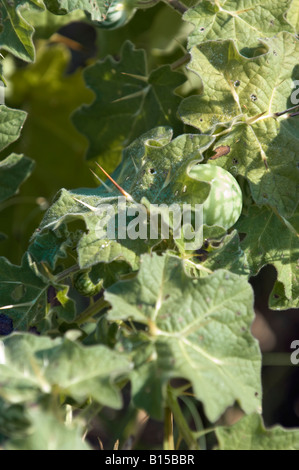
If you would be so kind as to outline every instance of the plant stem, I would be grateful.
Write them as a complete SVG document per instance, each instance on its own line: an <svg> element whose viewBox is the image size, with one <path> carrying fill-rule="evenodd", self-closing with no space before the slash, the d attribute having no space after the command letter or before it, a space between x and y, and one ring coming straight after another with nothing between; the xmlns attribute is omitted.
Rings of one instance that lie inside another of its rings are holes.
<svg viewBox="0 0 299 470"><path fill-rule="evenodd" d="M68 277L69 277L69 275L75 272L78 272L80 269L79 264L78 266L77 264L70 267L56 275L55 280L57 282L59 282Z"/></svg>
<svg viewBox="0 0 299 470"><path fill-rule="evenodd" d="M166 450L175 450L174 442L173 429L173 414L170 408L166 406L164 412L165 413L164 418L164 434L163 449Z"/></svg>
<svg viewBox="0 0 299 470"><path fill-rule="evenodd" d="M175 70L181 67L186 64L190 61L191 57L190 53L187 53L176 61L171 64L171 69L174 70Z"/></svg>
<svg viewBox="0 0 299 470"><path fill-rule="evenodd" d="M104 297L101 297L101 298L92 304L79 315L76 319L76 323L79 325L86 322L89 319L94 316L94 315L99 313L110 305L107 301L105 301Z"/></svg>
<svg viewBox="0 0 299 470"><path fill-rule="evenodd" d="M287 113L291 113L290 112L295 110L299 108L299 105L296 105L292 107L285 110L281 112L277 112L272 116L279 117Z"/></svg>
<svg viewBox="0 0 299 470"><path fill-rule="evenodd" d="M168 4L174 9L180 13L183 14L188 10L188 8L178 0L164 0L166 4L167 3Z"/></svg>
<svg viewBox="0 0 299 470"><path fill-rule="evenodd" d="M181 435L185 441L190 451L191 450L199 450L199 447L193 433L185 419L185 418L178 403L176 394L174 389L169 385L167 392L167 397L168 405L171 410L173 414L174 420L178 428Z"/></svg>

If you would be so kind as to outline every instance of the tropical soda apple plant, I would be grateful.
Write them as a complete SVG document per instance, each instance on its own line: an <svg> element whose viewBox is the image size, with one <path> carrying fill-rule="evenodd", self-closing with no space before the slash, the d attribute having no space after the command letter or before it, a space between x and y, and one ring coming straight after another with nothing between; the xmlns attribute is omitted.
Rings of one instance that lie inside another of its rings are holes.
<svg viewBox="0 0 299 470"><path fill-rule="evenodd" d="M299 66L299 0L147 0L13 0L0 2L1 90L5 90L0 108L0 149L4 155L0 164L0 199L3 216L3 247L0 264L0 446L4 449L73 449L112 448L116 439L122 448L136 449L148 445L137 439L146 422L162 423L164 436L156 446L165 450L236 449L299 449L299 430L276 426L267 430L263 421L262 352L251 330L254 317L254 292L250 282L264 266L272 265L277 275L267 302L270 310L282 311L299 307L298 265L299 261ZM20 237L27 244L17 262L12 213L27 223ZM38 211L27 212L22 203L36 201ZM92 439L94 423L100 423L96 444ZM241 419L229 421L229 410ZM87 165L94 175L83 174Z"/></svg>

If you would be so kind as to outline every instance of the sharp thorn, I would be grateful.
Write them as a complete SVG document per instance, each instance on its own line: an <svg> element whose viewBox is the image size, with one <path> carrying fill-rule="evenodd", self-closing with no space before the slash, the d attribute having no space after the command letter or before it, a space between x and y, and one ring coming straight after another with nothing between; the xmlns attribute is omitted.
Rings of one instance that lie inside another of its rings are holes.
<svg viewBox="0 0 299 470"><path fill-rule="evenodd" d="M107 186L105 182L103 182L99 176L90 168L90 170L97 180L104 186L107 191L111 193L112 191L112 189Z"/></svg>
<svg viewBox="0 0 299 470"><path fill-rule="evenodd" d="M122 75L125 75L136 79L139 80L146 82L147 82L148 78L140 75L130 74L132 73L121 72Z"/></svg>
<svg viewBox="0 0 299 470"><path fill-rule="evenodd" d="M138 173L138 168L132 155L131 154L131 158L135 169L136 173Z"/></svg>
<svg viewBox="0 0 299 470"><path fill-rule="evenodd" d="M100 165L96 162L97 165L101 170L114 185L120 192L123 196L125 196L128 200L133 201L133 199L129 193L128 193L120 186L115 181Z"/></svg>
<svg viewBox="0 0 299 470"><path fill-rule="evenodd" d="M72 196L73 199L81 204L86 207L90 209L91 211L96 212L98 209L97 208L92 206L87 203L83 202L85 201L80 201L82 200L75 198L77 197Z"/></svg>

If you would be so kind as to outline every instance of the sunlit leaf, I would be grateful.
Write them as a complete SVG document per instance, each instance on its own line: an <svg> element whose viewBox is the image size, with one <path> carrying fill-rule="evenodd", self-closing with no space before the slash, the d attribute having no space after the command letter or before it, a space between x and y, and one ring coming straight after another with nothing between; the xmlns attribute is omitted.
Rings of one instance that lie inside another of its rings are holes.
<svg viewBox="0 0 299 470"><path fill-rule="evenodd" d="M132 378L132 391L136 405L145 409L155 417L161 418L166 384L172 378L184 378L191 382L196 397L203 402L207 416L212 421L216 420L224 410L236 400L247 413L258 409L260 405L260 383L259 378L260 360L259 347L250 332L250 326L253 319L253 297L251 288L246 280L225 270L220 270L203 279L193 279L185 275L182 262L176 258L166 256L142 256L141 267L137 277L132 280L118 282L107 290L105 297L112 305L108 318L112 320L132 320L147 326L148 332L148 344L144 341L136 350L136 365Z"/></svg>
<svg viewBox="0 0 299 470"><path fill-rule="evenodd" d="M30 8L34 7L43 9L44 8L42 0L14 0L13 2L9 0L2 0L0 6L0 16L1 20L0 27L0 48L7 50L23 60L33 62L35 58L35 51L32 39L34 28L22 17L22 11L26 4L30 6Z"/></svg>
<svg viewBox="0 0 299 470"><path fill-rule="evenodd" d="M280 31L285 31L294 32L293 28L285 19L286 13L290 5L291 0L244 0L241 2L238 0L203 0L193 8L188 10L185 14L184 19L196 26L189 37L189 48L209 40L233 39L240 51L246 55L250 48L256 47L260 39L264 37L272 37Z"/></svg>
<svg viewBox="0 0 299 470"><path fill-rule="evenodd" d="M0 396L13 403L37 399L39 395L56 390L68 395L79 402L83 402L91 396L100 403L112 407L119 408L122 402L119 392L115 384L116 379L130 370L130 363L125 356L112 351L104 346L95 346L85 347L70 340L58 338L54 341L48 337L28 334L15 334L4 339L2 343L2 360L0 364L1 384Z"/></svg>
<svg viewBox="0 0 299 470"><path fill-rule="evenodd" d="M243 418L233 425L225 427L218 427L216 430L216 434L219 444L219 449L224 450L299 450L299 430L286 429L279 426L274 426L270 428L265 428L264 424L260 415L253 414Z"/></svg>
<svg viewBox="0 0 299 470"><path fill-rule="evenodd" d="M214 162L228 170L246 177L249 182L254 200L259 204L268 204L277 209L282 216L290 218L298 205L299 195L298 149L299 141L299 120L295 117L290 117L288 113L278 116L274 113L282 112L292 107L291 96L293 92L293 81L299 78L299 70L296 57L299 53L299 41L286 32L264 43L269 50L265 55L248 60L238 53L233 42L229 41L219 42L209 42L191 50L192 58L190 69L200 75L204 84L203 95L186 98L180 106L180 114L185 123L189 124L205 132L218 133L221 125L228 128L217 141L217 146L229 147L229 152Z"/></svg>

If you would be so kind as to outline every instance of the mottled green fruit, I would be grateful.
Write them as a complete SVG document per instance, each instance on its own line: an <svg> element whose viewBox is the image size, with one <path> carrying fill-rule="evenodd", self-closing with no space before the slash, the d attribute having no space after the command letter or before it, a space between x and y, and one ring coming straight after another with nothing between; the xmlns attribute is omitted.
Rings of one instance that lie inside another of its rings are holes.
<svg viewBox="0 0 299 470"><path fill-rule="evenodd" d="M94 284L91 280L89 276L89 271L81 271L77 273L76 273L73 278L73 284L78 293L84 296L94 296L100 292L102 288L103 284L103 283L102 279L98 284Z"/></svg>
<svg viewBox="0 0 299 470"><path fill-rule="evenodd" d="M233 226L239 218L242 210L242 192L236 180L229 172L218 166L210 164L201 164L193 166L189 174L192 178L211 183L211 189L208 197L203 204L203 223L210 226L217 225L227 229Z"/></svg>
<svg viewBox="0 0 299 470"><path fill-rule="evenodd" d="M119 28L123 26L131 19L134 14L136 10L133 5L136 2L128 0L126 1L114 0L111 4L107 12L106 18L103 21L95 23L101 28L108 29L115 29Z"/></svg>

